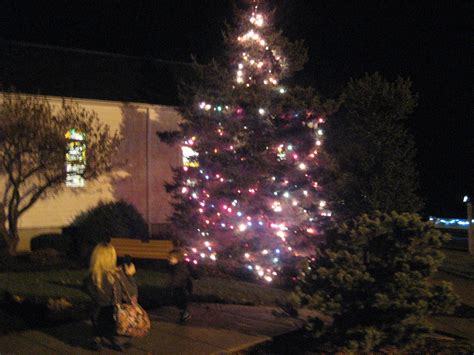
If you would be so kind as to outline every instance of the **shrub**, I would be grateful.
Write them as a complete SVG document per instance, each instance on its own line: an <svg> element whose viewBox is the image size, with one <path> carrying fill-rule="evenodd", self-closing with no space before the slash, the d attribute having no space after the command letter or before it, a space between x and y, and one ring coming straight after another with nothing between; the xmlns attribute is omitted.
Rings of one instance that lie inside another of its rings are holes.
<svg viewBox="0 0 474 355"><path fill-rule="evenodd" d="M429 279L437 270L444 257L439 248L450 237L433 228L431 224L423 222L419 215L406 213L400 214L395 212L384 214L378 212L369 216L364 215L327 231L327 245L316 258L311 259L302 271L295 295L299 303L326 313L334 318L332 324L327 325L316 319L312 321L312 331L314 336L324 343L344 351L369 351L392 347L404 350L421 343L431 329L426 317L432 314L452 311L458 302L451 289L451 285L446 283L437 286L430 284Z"/></svg>
<svg viewBox="0 0 474 355"><path fill-rule="evenodd" d="M30 254L30 258L31 262L40 266L48 266L60 264L64 261L60 256L58 251L54 249L50 248L44 248L46 249L41 249L34 251Z"/></svg>
<svg viewBox="0 0 474 355"><path fill-rule="evenodd" d="M147 224L142 216L134 206L124 201L117 201L119 202L102 203L88 211L76 217L72 224L74 231L74 237L76 240L76 248L78 248L82 257L87 256L97 243L107 240L112 237L121 237L142 239L147 238L148 234Z"/></svg>
<svg viewBox="0 0 474 355"><path fill-rule="evenodd" d="M57 233L52 233L50 234L43 234L33 238L30 243L31 251L37 251L35 250L45 249L49 248L54 249L61 253L68 253L71 247L71 237Z"/></svg>

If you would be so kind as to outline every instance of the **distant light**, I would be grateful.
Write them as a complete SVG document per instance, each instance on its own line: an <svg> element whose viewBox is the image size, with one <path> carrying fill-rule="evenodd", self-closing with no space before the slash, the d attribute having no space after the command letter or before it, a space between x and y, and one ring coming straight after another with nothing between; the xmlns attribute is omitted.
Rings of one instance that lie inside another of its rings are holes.
<svg viewBox="0 0 474 355"><path fill-rule="evenodd" d="M265 110L262 108L261 107L258 111L260 115L264 115L265 114Z"/></svg>
<svg viewBox="0 0 474 355"><path fill-rule="evenodd" d="M463 198L463 202L466 203L470 201L470 199L468 195L465 195Z"/></svg>

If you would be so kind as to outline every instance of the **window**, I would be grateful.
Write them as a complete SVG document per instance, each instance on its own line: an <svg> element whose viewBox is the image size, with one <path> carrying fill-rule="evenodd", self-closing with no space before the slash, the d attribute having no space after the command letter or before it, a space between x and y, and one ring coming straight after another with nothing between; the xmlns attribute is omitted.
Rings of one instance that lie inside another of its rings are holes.
<svg viewBox="0 0 474 355"><path fill-rule="evenodd" d="M199 163L197 160L198 153L191 148L187 146L182 146L183 164L183 166L188 167L199 167Z"/></svg>
<svg viewBox="0 0 474 355"><path fill-rule="evenodd" d="M75 129L70 129L65 135L67 140L66 155L66 186L71 187L84 187L85 185L84 173L86 165L86 151L85 134L80 132Z"/></svg>

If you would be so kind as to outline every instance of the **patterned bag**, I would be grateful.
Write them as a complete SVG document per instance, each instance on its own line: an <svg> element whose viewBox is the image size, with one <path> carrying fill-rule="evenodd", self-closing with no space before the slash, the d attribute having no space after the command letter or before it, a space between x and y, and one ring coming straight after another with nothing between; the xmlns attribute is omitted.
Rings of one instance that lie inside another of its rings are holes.
<svg viewBox="0 0 474 355"><path fill-rule="evenodd" d="M116 323L116 331L118 335L133 337L143 337L149 332L151 325L149 317L146 311L138 304L136 300L131 298L126 288L121 281L120 276L117 278L128 297L130 303L119 303L116 289L114 286L115 306L115 312L114 316Z"/></svg>

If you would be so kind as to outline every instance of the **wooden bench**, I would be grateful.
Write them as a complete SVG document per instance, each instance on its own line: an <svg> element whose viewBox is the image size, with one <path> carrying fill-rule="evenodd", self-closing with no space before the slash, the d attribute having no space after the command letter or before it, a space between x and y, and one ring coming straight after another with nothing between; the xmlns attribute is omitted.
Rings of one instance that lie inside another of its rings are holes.
<svg viewBox="0 0 474 355"><path fill-rule="evenodd" d="M167 259L169 253L173 248L173 243L169 240L154 240L144 241L136 239L118 238L112 238L111 241L112 244L116 250L117 256L121 257L128 255L135 258L150 259Z"/></svg>

